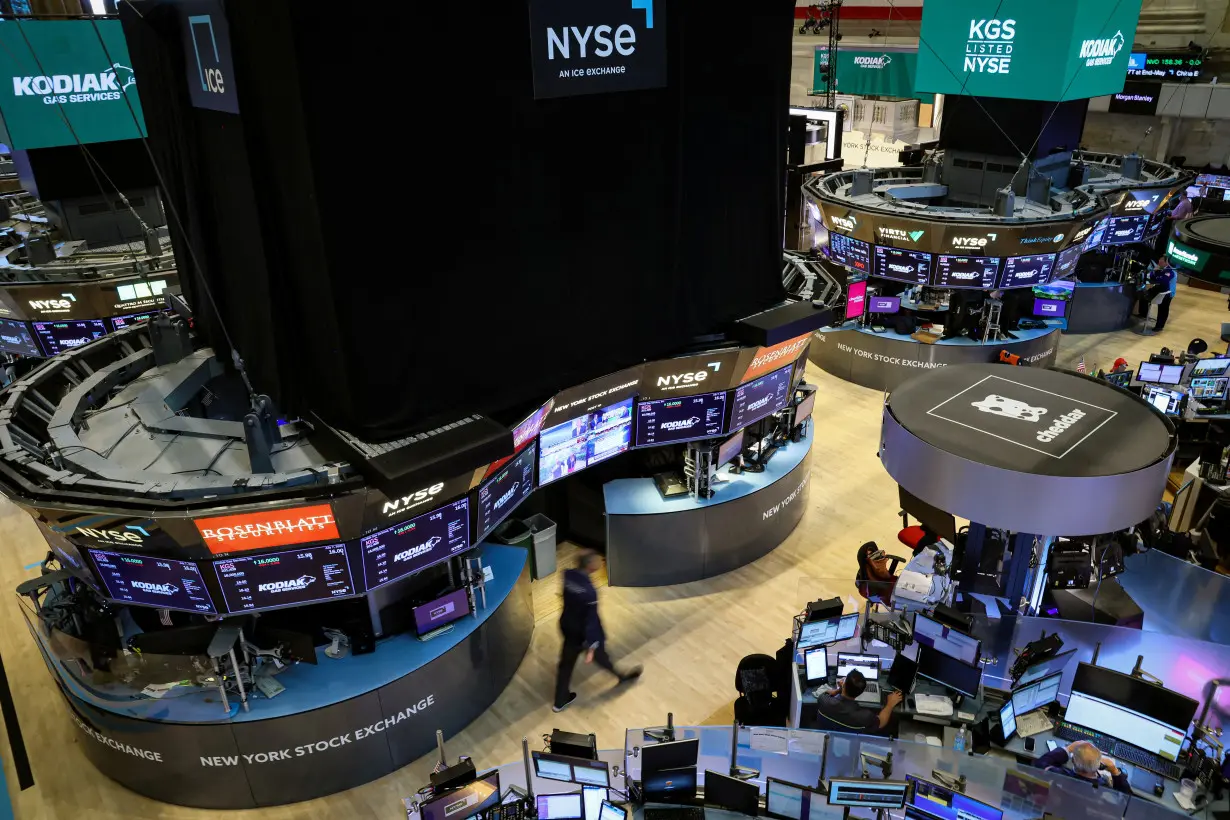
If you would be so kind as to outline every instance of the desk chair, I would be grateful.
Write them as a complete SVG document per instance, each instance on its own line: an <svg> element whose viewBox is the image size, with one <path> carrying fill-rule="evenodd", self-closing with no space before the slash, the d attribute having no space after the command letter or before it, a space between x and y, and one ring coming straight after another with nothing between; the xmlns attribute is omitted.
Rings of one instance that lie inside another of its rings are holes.
<svg viewBox="0 0 1230 820"><path fill-rule="evenodd" d="M856 587L860 595L870 604L891 606L891 595L897 579L897 568L900 564L905 563L905 559L898 556L886 555L877 560L872 557L881 551L875 541L864 543L857 551L858 568L855 579Z"/></svg>
<svg viewBox="0 0 1230 820"><path fill-rule="evenodd" d="M786 727L789 708L788 699L783 692L773 690L773 681L779 678L776 658L763 654L752 654L743 658L738 665L735 677L735 687L740 695L734 703L735 720L742 725Z"/></svg>
<svg viewBox="0 0 1230 820"><path fill-rule="evenodd" d="M921 525L904 526L898 533L898 540L904 545L910 548L915 556L924 548L939 541L939 537Z"/></svg>
<svg viewBox="0 0 1230 820"><path fill-rule="evenodd" d="M1208 343L1201 338L1197 337L1192 339L1189 343L1185 354L1181 355L1181 363L1186 364L1194 362L1198 359L1200 355L1208 350Z"/></svg>

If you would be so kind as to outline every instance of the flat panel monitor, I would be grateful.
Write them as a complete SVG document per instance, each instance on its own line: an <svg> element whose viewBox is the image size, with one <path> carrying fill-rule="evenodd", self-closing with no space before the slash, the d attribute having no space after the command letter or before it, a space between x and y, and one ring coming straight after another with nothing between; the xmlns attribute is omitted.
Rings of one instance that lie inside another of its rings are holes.
<svg viewBox="0 0 1230 820"><path fill-rule="evenodd" d="M1105 236L1109 221L1109 217L1103 217L1093 224L1093 229L1086 238L1084 244L1085 251L1090 251L1101 247L1104 243Z"/></svg>
<svg viewBox="0 0 1230 820"><path fill-rule="evenodd" d="M1182 377L1185 369L1183 365L1174 365L1162 364L1158 381L1160 384L1173 385L1177 385L1181 383Z"/></svg>
<svg viewBox="0 0 1230 820"><path fill-rule="evenodd" d="M214 567L227 609L231 612L271 609L349 597L356 594L345 545L335 544L253 556L247 556L215 561Z"/></svg>
<svg viewBox="0 0 1230 820"><path fill-rule="evenodd" d="M1165 415L1178 417L1180 412L1183 393L1160 387L1148 387L1142 397Z"/></svg>
<svg viewBox="0 0 1230 820"><path fill-rule="evenodd" d="M866 298L867 282L864 280L850 283L847 290L847 296L845 318L850 319L857 318L863 315L866 304Z"/></svg>
<svg viewBox="0 0 1230 820"><path fill-rule="evenodd" d="M814 686L827 679L828 675L827 646L818 646L809 648L804 651L804 667L808 686Z"/></svg>
<svg viewBox="0 0 1230 820"><path fill-rule="evenodd" d="M532 493L535 486L535 465L537 453L537 442L531 442L525 449L489 479L480 485L477 492L477 522L478 536L474 542L480 542Z"/></svg>
<svg viewBox="0 0 1230 820"><path fill-rule="evenodd" d="M1062 672L1057 672L1025 685L1014 689L1011 695L1011 700L1015 714L1024 715L1037 709L1045 707L1056 700L1059 694Z"/></svg>
<svg viewBox="0 0 1230 820"><path fill-rule="evenodd" d="M1083 243L1068 248L1060 252L1057 256L1055 265L1052 272L1052 278L1058 278L1069 275L1075 271L1079 263L1080 257L1085 250Z"/></svg>
<svg viewBox="0 0 1230 820"><path fill-rule="evenodd" d="M912 638L922 646L928 647L968 664L978 663L980 655L981 643L979 639L970 636L937 621L919 612L915 616Z"/></svg>
<svg viewBox="0 0 1230 820"><path fill-rule="evenodd" d="M798 643L799 650L811 646L825 645L854 638L858 622L858 613L853 613L836 618L805 623L801 628Z"/></svg>
<svg viewBox="0 0 1230 820"><path fill-rule="evenodd" d="M886 809L899 809L904 807L909 785L906 781L848 780L832 779L829 784L828 802L832 805Z"/></svg>
<svg viewBox="0 0 1230 820"><path fill-rule="evenodd" d="M613 804L608 801L604 801L600 809L599 820L627 820L628 816L626 810Z"/></svg>
<svg viewBox="0 0 1230 820"><path fill-rule="evenodd" d="M571 763L573 771L573 781L588 786L593 786L607 788L610 784L610 772L609 765L606 761L574 758Z"/></svg>
<svg viewBox="0 0 1230 820"><path fill-rule="evenodd" d="M1122 388L1128 388L1133 378L1133 372L1129 370L1116 373L1105 373L1102 377L1106 382Z"/></svg>
<svg viewBox="0 0 1230 820"><path fill-rule="evenodd" d="M160 311L149 311L151 312L138 313L112 317L107 320L110 324L113 331L121 330L147 320L155 316L159 315Z"/></svg>
<svg viewBox="0 0 1230 820"><path fill-rule="evenodd" d="M918 652L919 675L970 697L977 697L983 669L977 665L970 665L923 645Z"/></svg>
<svg viewBox="0 0 1230 820"><path fill-rule="evenodd" d="M1201 377L1218 377L1227 375L1227 369L1230 368L1230 358L1210 358L1197 360L1194 365L1191 374L1192 378Z"/></svg>
<svg viewBox="0 0 1230 820"><path fill-rule="evenodd" d="M1001 809L973 799L939 784L908 774L906 780L913 786L909 804L938 820L1002 820L1003 813Z"/></svg>
<svg viewBox="0 0 1230 820"><path fill-rule="evenodd" d="M1028 667L1017 681L1017 686L1028 684L1057 672L1062 672L1075 655L1077 649L1072 649L1042 660Z"/></svg>
<svg viewBox="0 0 1230 820"><path fill-rule="evenodd" d="M1072 691L1064 718L1068 722L1118 739L1172 761L1176 760L1185 739L1186 727L1171 726L1115 703L1080 692Z"/></svg>
<svg viewBox="0 0 1230 820"><path fill-rule="evenodd" d="M1217 378L1192 378L1189 387L1189 395L1198 400L1213 401L1224 401L1227 397L1227 387L1230 383L1230 379L1223 377Z"/></svg>
<svg viewBox="0 0 1230 820"><path fill-rule="evenodd" d="M699 752L699 737L642 746L642 772L648 772L663 770L674 770L696 766Z"/></svg>
<svg viewBox="0 0 1230 820"><path fill-rule="evenodd" d="M1015 733L1016 729L1015 713L1012 702L1010 699L1003 704L999 711L999 716L1003 739L1006 743Z"/></svg>
<svg viewBox="0 0 1230 820"><path fill-rule="evenodd" d="M877 245L874 249L873 275L877 277L907 283L913 285L931 285L932 254L928 253L891 248Z"/></svg>
<svg viewBox="0 0 1230 820"><path fill-rule="evenodd" d="M1161 379L1161 364L1145 362L1141 362L1138 368L1136 377L1139 382L1146 383L1159 383Z"/></svg>
<svg viewBox="0 0 1230 820"><path fill-rule="evenodd" d="M603 461L629 449L632 441L632 415L634 398L628 399L542 431L539 437L539 487L555 481L586 467Z"/></svg>
<svg viewBox="0 0 1230 820"><path fill-rule="evenodd" d="M901 300L899 296L875 296L870 299L869 312L875 314L894 314L899 312Z"/></svg>
<svg viewBox="0 0 1230 820"><path fill-rule="evenodd" d="M420 805L420 820L462 820L472 817L500 803L500 788L499 771L495 770L466 785L434 798Z"/></svg>
<svg viewBox="0 0 1230 820"><path fill-rule="evenodd" d="M672 397L642 402L636 406L636 429L635 442L637 447L649 447L716 437L724 434L728 391L719 391L680 397Z"/></svg>
<svg viewBox="0 0 1230 820"><path fill-rule="evenodd" d="M1145 215L1111 217L1108 224L1103 241L1105 245L1115 245L1130 244L1142 242L1150 219L1149 215Z"/></svg>
<svg viewBox="0 0 1230 820"><path fill-rule="evenodd" d="M795 784L769 777L765 779L766 789L765 814L777 820L843 820L846 809L840 806L830 806L824 794L814 788Z"/></svg>
<svg viewBox="0 0 1230 820"><path fill-rule="evenodd" d="M715 467L720 467L728 463L742 452L744 441L744 430L740 429L725 440L719 445L717 454Z"/></svg>
<svg viewBox="0 0 1230 820"><path fill-rule="evenodd" d="M697 785L697 770L695 766L658 770L650 772L643 770L642 783L642 791L646 802L691 803L695 800Z"/></svg>
<svg viewBox="0 0 1230 820"><path fill-rule="evenodd" d="M536 803L538 820L581 820L584 814L582 794L578 793L540 795L536 796Z"/></svg>
<svg viewBox="0 0 1230 820"><path fill-rule="evenodd" d="M107 331L105 324L101 319L73 320L33 322L34 334L45 356L52 357L89 343L105 335Z"/></svg>
<svg viewBox="0 0 1230 820"><path fill-rule="evenodd" d="M795 424L798 425L811 416L813 412L816 398L816 391L811 391L795 406Z"/></svg>
<svg viewBox="0 0 1230 820"><path fill-rule="evenodd" d="M708 806L714 806L735 813L754 817L758 815L760 791L757 785L706 769L704 783L704 803Z"/></svg>
<svg viewBox="0 0 1230 820"><path fill-rule="evenodd" d="M855 671L860 672L867 681L878 681L882 660L878 655L846 653L837 653L837 678L844 678Z"/></svg>
<svg viewBox="0 0 1230 820"><path fill-rule="evenodd" d="M537 751L531 751L532 758L536 777L563 782L574 782L573 777L572 764L577 758Z"/></svg>
<svg viewBox="0 0 1230 820"><path fill-rule="evenodd" d="M941 255L937 257L934 283L935 287L959 289L995 289L1002 259L996 257L963 256L953 255Z"/></svg>
<svg viewBox="0 0 1230 820"><path fill-rule="evenodd" d="M609 800L609 792L606 787L586 785L582 787L583 809L585 820L600 820L601 810L602 805Z"/></svg>
<svg viewBox="0 0 1230 820"><path fill-rule="evenodd" d="M740 429L785 408L790 396L790 387L793 365L789 365L735 388L731 414L730 429Z"/></svg>
<svg viewBox="0 0 1230 820"><path fill-rule="evenodd" d="M367 588L371 590L446 560L468 549L470 545L469 532L469 498L463 497L451 503L361 538L359 542Z"/></svg>
<svg viewBox="0 0 1230 820"><path fill-rule="evenodd" d="M1056 255L1052 253L1010 257L1005 260L998 288L1005 289L1032 287L1049 281Z"/></svg>
<svg viewBox="0 0 1230 820"><path fill-rule="evenodd" d="M42 357L43 353L36 344L29 326L24 322L6 319L0 319L0 351L31 357Z"/></svg>
<svg viewBox="0 0 1230 820"><path fill-rule="evenodd" d="M1042 318L1061 318L1065 317L1066 313L1067 302L1062 300L1052 300L1035 298L1033 301L1033 315Z"/></svg>
<svg viewBox="0 0 1230 820"><path fill-rule="evenodd" d="M203 582L197 563L92 549L88 551L109 598L116 601L155 607L211 614L217 614L217 610Z"/></svg>
<svg viewBox="0 0 1230 820"><path fill-rule="evenodd" d="M417 634L421 636L467 616L471 613L469 594L465 587L451 592L433 601L414 608L413 612Z"/></svg>
<svg viewBox="0 0 1230 820"><path fill-rule="evenodd" d="M830 258L838 264L862 273L870 273L871 246L868 242L837 233L831 233L828 247Z"/></svg>
<svg viewBox="0 0 1230 820"><path fill-rule="evenodd" d="M1186 731L1195 715L1199 705L1198 701L1126 674L1081 662L1078 667L1073 680L1072 693L1081 693L1113 703L1135 711L1160 723Z"/></svg>

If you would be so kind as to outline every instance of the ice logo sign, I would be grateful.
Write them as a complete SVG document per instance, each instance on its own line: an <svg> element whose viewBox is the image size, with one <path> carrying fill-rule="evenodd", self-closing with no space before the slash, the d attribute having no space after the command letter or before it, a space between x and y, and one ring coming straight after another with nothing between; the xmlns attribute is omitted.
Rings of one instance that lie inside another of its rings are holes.
<svg viewBox="0 0 1230 820"><path fill-rule="evenodd" d="M996 394L992 394L980 401L972 402L970 406L977 407L980 411L1003 417L1038 423L1047 412L1047 408L1033 407L1023 402Z"/></svg>

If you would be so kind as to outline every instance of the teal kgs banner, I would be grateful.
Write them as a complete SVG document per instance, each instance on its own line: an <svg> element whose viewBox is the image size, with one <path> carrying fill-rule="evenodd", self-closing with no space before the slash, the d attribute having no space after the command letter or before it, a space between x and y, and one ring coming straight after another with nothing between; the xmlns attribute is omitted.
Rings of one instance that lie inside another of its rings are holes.
<svg viewBox="0 0 1230 820"><path fill-rule="evenodd" d="M146 130L135 78L120 21L116 20L11 20L0 22L0 114L11 148L28 149L120 140L146 136Z"/></svg>
<svg viewBox="0 0 1230 820"><path fill-rule="evenodd" d="M876 51L839 49L837 53L837 91L844 94L884 96L902 98L915 98L926 103L934 103L934 93L915 93L915 81L918 53L912 50L904 51L887 50ZM829 55L827 47L817 47L815 52L813 89L816 94L828 91L824 75Z"/></svg>
<svg viewBox="0 0 1230 820"><path fill-rule="evenodd" d="M1142 0L933 0L925 0L919 40L926 44L919 55L916 88L930 92L1049 101L1067 101L1122 92Z"/></svg>

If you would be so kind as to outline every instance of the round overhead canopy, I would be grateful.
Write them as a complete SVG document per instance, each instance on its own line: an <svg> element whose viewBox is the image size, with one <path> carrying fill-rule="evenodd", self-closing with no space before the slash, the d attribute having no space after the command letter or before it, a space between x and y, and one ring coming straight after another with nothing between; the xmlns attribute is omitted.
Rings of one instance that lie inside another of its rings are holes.
<svg viewBox="0 0 1230 820"><path fill-rule="evenodd" d="M1176 444L1172 423L1137 396L1096 379L1072 373L995 364L948 366L910 379L892 393L884 409L881 458L890 475L909 492L940 509L992 527L1044 535L1080 536L1106 533L1132 526L1151 516L1162 496Z"/></svg>

